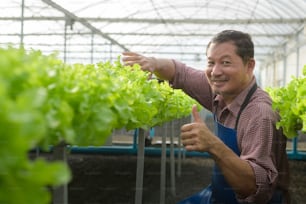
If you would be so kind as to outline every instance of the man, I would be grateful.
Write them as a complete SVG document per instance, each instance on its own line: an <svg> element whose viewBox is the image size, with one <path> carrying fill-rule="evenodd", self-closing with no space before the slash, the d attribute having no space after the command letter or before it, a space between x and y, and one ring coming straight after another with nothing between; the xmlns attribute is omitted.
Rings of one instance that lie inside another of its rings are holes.
<svg viewBox="0 0 306 204"><path fill-rule="evenodd" d="M214 114L215 120L215 133L210 131L200 117L195 106L191 108L195 122L181 126L181 137L182 143L188 151L208 152L215 162L211 184L202 191L184 200L179 203L261 203L289 203L288 189L289 181L288 162L286 152L286 139L281 130L276 129L276 123L279 119L277 114L272 109L270 96L257 86L255 77L253 73L255 67L254 52L254 46L250 36L243 32L232 30L226 30L217 34L209 43L206 50L207 66L205 72L191 68L180 62L169 59L160 59L142 56L136 53L128 52L123 53L123 62L127 65L138 63L145 70L154 73L157 77L169 81L173 87L181 89Z"/></svg>

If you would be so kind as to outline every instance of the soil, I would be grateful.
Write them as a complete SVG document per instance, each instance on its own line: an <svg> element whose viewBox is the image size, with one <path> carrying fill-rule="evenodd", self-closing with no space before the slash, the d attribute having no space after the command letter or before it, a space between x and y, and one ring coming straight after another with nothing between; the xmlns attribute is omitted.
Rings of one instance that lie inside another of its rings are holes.
<svg viewBox="0 0 306 204"><path fill-rule="evenodd" d="M69 203L74 204L128 204L135 203L136 172L137 160L136 156L126 155L70 155L69 162L74 178L69 185ZM181 165L182 171L180 176L176 176L175 181L175 195L173 195L173 189L170 185L170 161L168 160L166 164L166 189L165 204L175 203L184 198L202 189L208 184L212 165L212 161L207 159L195 158L191 159L185 158ZM144 164L143 197L143 204L155 204L160 203L160 180L160 174L161 162L160 157L150 156L146 156Z"/></svg>
<svg viewBox="0 0 306 204"><path fill-rule="evenodd" d="M135 203L135 189L137 157L133 155L114 155L92 154L70 154L68 157L68 163L71 169L73 177L72 181L68 184L68 198L69 204L131 204ZM210 158L196 157L187 157L182 160L181 167L181 175L175 177L175 194L173 194L173 189L170 184L170 159L168 158L166 165L167 172L166 175L166 186L165 203L170 204L175 203L199 191L207 186L210 182L211 170L213 162ZM156 204L160 203L160 176L161 160L159 156L145 156L144 167L143 194L142 204ZM306 194L306 161L296 161L290 160L291 176L291 181L292 203L296 203L301 204L306 203L305 192Z"/></svg>

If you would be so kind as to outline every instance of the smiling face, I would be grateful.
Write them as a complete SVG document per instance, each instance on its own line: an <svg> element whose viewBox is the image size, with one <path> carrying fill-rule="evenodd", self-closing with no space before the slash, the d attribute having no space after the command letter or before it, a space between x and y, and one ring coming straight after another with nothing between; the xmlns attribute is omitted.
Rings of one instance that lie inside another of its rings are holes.
<svg viewBox="0 0 306 204"><path fill-rule="evenodd" d="M229 41L221 43L211 43L207 50L207 63L206 75L213 91L217 94L222 95L226 103L228 104L242 91L249 85L252 79L255 62L253 58L249 59L244 63L241 57L237 54L236 50L237 48L232 41Z"/></svg>

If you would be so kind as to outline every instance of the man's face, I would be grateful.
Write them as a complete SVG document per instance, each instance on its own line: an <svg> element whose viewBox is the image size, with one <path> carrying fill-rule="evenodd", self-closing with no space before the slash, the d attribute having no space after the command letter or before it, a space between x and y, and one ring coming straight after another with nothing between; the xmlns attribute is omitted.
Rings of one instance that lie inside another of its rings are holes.
<svg viewBox="0 0 306 204"><path fill-rule="evenodd" d="M212 43L207 50L207 64L206 75L208 79L213 91L218 94L222 95L227 103L229 103L243 90L248 86L251 80L253 75L253 71L255 64L254 60L250 59L246 64L244 64L241 57L236 54L236 46L231 42L225 42L217 44Z"/></svg>

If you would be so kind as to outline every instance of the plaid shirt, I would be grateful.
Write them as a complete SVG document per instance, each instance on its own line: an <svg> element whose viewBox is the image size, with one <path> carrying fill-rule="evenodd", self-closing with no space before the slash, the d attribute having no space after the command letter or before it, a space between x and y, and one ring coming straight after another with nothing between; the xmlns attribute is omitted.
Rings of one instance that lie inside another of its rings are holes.
<svg viewBox="0 0 306 204"><path fill-rule="evenodd" d="M257 191L255 194L240 200L242 202L256 202L264 203L269 201L275 189L279 189L288 192L289 184L289 167L286 152L286 139L281 130L277 130L275 125L279 118L278 114L271 107L272 102L268 94L260 88L257 88L246 107L242 112L238 123L237 134L238 146L241 152L240 158L249 162L255 174L256 179ZM226 106L223 99L219 94L215 97L209 85L204 71L193 69L179 62L175 61L176 71L174 79L170 82L173 87L181 89L186 93L195 99L208 110L216 114L218 121L225 126L229 128L235 128L236 118L243 102L247 94L257 80L254 78L251 84L237 96L231 104Z"/></svg>

